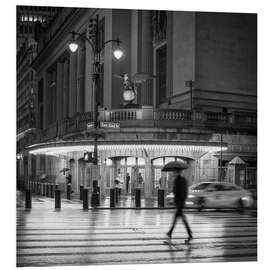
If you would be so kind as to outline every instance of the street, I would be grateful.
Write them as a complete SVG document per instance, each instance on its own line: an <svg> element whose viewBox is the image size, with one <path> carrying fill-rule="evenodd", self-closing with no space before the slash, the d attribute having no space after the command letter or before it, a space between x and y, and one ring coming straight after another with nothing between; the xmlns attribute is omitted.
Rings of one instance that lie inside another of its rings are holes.
<svg viewBox="0 0 270 270"><path fill-rule="evenodd" d="M255 210L248 210L242 213L231 211L207 211L199 212L190 210L186 212L188 220L192 228L194 239L191 245L185 245L186 232L181 221L177 224L173 237L176 246L169 246L163 243L175 210L169 209L160 210L108 209L100 209L82 210L80 203L63 201L61 210L56 210L48 206L48 201L34 200L32 210L26 210L22 207L17 208L17 267L35 266L78 265L113 264L171 263L192 262L248 261L257 261L257 219Z"/></svg>

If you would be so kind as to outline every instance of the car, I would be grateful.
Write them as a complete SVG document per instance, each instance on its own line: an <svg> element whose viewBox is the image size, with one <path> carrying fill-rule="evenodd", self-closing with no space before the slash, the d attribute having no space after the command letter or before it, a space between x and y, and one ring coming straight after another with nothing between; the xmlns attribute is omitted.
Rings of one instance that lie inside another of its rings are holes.
<svg viewBox="0 0 270 270"><path fill-rule="evenodd" d="M241 210L248 207L251 207L253 203L252 193L235 184L230 183L226 182L210 182L201 182L193 185L189 187L188 197L186 201L186 207L196 208L199 210L206 208L235 208ZM174 198L173 193L169 193L166 197L166 201L167 205L173 204Z"/></svg>

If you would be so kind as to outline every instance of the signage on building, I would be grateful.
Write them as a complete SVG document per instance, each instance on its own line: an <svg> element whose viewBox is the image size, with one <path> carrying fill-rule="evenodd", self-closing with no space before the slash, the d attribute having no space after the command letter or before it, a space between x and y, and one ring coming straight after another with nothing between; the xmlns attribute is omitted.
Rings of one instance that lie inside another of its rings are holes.
<svg viewBox="0 0 270 270"><path fill-rule="evenodd" d="M87 129L95 128L94 127L94 122L91 122L87 123Z"/></svg>
<svg viewBox="0 0 270 270"><path fill-rule="evenodd" d="M100 122L100 127L102 128L106 128L119 129L120 127L120 123L114 122Z"/></svg>

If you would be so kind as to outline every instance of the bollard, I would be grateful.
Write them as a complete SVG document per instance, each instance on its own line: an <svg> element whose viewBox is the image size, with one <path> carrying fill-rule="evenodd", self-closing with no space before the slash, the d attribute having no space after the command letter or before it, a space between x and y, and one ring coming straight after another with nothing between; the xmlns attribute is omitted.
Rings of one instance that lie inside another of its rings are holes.
<svg viewBox="0 0 270 270"><path fill-rule="evenodd" d="M113 189L110 189L110 206L111 208L115 207L115 189L111 188Z"/></svg>
<svg viewBox="0 0 270 270"><path fill-rule="evenodd" d="M164 196L165 193L163 189L158 189L158 207L163 208L164 208L165 203Z"/></svg>
<svg viewBox="0 0 270 270"><path fill-rule="evenodd" d="M26 189L25 192L25 208L26 208L30 209L32 206L31 191L31 189Z"/></svg>
<svg viewBox="0 0 270 270"><path fill-rule="evenodd" d="M83 209L88 209L89 207L88 191L88 190L89 189L84 189L83 192Z"/></svg>
<svg viewBox="0 0 270 270"><path fill-rule="evenodd" d="M38 185L38 194L41 195L42 195L42 187L40 182Z"/></svg>
<svg viewBox="0 0 270 270"><path fill-rule="evenodd" d="M141 190L140 189L136 189L135 192L135 207L141 207Z"/></svg>
<svg viewBox="0 0 270 270"><path fill-rule="evenodd" d="M49 197L50 197L50 183L47 183L46 186L46 196Z"/></svg>
<svg viewBox="0 0 270 270"><path fill-rule="evenodd" d="M71 184L68 184L67 187L67 199L70 200L71 200Z"/></svg>
<svg viewBox="0 0 270 270"><path fill-rule="evenodd" d="M51 198L55 197L53 196L54 194L54 189L53 191L54 185L55 184L50 184L50 198Z"/></svg>
<svg viewBox="0 0 270 270"><path fill-rule="evenodd" d="M80 189L80 200L83 200L83 190L84 188L81 184Z"/></svg>
<svg viewBox="0 0 270 270"><path fill-rule="evenodd" d="M61 208L61 191L59 189L55 189L55 208Z"/></svg>
<svg viewBox="0 0 270 270"><path fill-rule="evenodd" d="M119 200L119 193L118 188L115 188L115 203L117 204Z"/></svg>
<svg viewBox="0 0 270 270"><path fill-rule="evenodd" d="M45 187L46 189L46 184L44 183L42 183L42 195L45 196L46 196L46 190Z"/></svg>

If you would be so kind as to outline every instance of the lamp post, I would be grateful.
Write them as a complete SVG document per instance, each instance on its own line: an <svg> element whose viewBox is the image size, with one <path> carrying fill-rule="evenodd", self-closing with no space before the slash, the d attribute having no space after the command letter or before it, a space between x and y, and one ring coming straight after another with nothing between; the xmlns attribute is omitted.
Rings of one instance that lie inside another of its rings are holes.
<svg viewBox="0 0 270 270"><path fill-rule="evenodd" d="M72 36L72 40L69 45L69 49L74 53L78 48L78 44L76 43L75 36L78 36L87 41L90 45L94 56L92 77L94 97L94 105L93 116L95 132L94 137L94 153L93 164L98 166L98 136L97 129L99 128L98 113L97 87L98 82L100 75L100 54L102 49L106 44L111 43L116 43L117 46L113 53L114 57L118 60L123 56L123 52L120 46L121 41L118 39L112 39L105 42L100 47L99 22L99 17L97 14L96 17L90 20L89 33L89 38L79 33L74 31L70 32Z"/></svg>

